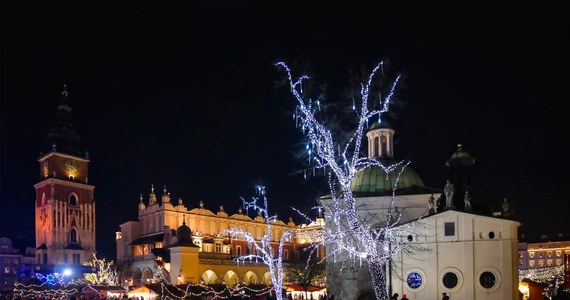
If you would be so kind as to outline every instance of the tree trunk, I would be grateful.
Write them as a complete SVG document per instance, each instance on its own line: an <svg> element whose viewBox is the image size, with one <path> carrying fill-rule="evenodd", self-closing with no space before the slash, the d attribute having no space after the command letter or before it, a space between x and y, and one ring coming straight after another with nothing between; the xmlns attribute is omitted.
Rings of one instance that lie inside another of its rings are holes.
<svg viewBox="0 0 570 300"><path fill-rule="evenodd" d="M368 263L369 269L371 276L373 286L376 297L377 300L389 299L389 295L387 293L387 288L385 272L384 268L384 264L373 260L369 260Z"/></svg>

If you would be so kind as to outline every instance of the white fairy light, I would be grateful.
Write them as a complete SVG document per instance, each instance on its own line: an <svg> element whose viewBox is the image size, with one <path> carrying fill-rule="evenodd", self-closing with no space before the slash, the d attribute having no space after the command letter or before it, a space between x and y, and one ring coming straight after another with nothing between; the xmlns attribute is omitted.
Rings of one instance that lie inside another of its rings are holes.
<svg viewBox="0 0 570 300"><path fill-rule="evenodd" d="M385 166L379 159L361 156L362 137L368 128L369 119L378 116L380 123L382 114L389 111L389 106L401 77L397 75L386 97L380 103L379 110L368 106L374 106L369 100L371 89L378 72L384 75L383 61L375 66L360 87L359 104L353 97L352 108L356 113L357 119L356 127L344 145L337 141L325 123L318 118L320 110L312 107L310 98L306 99L301 88L302 82L310 78L306 74L294 79L288 65L284 62L277 62L276 66L283 68L286 72L291 92L296 102L295 123L302 128L303 134L308 138L307 149L308 154L316 158L310 161L327 172L331 200L326 209L327 230L323 233L326 237L321 239L322 243L327 243L328 257L336 260L341 252L346 253L353 263L367 261L377 299L388 299L384 267L393 255L410 247L401 236L408 233L417 222L410 222L404 226L400 226L401 212L394 217L389 216L381 228L373 228L369 221L357 214L356 200L349 186L359 172L370 167L379 167L386 173L397 172L396 183L392 192L391 206L393 208L398 179L409 162L400 162Z"/></svg>
<svg viewBox="0 0 570 300"><path fill-rule="evenodd" d="M279 238L279 243L276 254L272 244L274 241L272 223L277 220L277 216L270 216L268 209L268 201L266 195L265 187L258 185L256 189L263 202L263 206L257 205L258 197L253 197L249 202L242 199L246 209L250 207L259 213L264 219L267 226L265 234L258 239L253 236L251 232L236 228L231 228L227 230L228 233L240 236L254 249L253 254L238 257L235 259L237 263L246 261L259 260L268 267L273 287L277 300L282 300L283 278L283 249L284 243L288 241L295 230L286 230Z"/></svg>

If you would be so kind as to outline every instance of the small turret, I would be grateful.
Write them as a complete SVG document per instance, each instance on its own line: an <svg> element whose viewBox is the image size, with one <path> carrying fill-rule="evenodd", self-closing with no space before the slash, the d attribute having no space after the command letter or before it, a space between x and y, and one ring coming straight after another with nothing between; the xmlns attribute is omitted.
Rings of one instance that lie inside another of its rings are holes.
<svg viewBox="0 0 570 300"><path fill-rule="evenodd" d="M149 206L156 205L157 203L156 194L154 192L154 185L151 185L151 193L149 195Z"/></svg>
<svg viewBox="0 0 570 300"><path fill-rule="evenodd" d="M145 210L146 208L146 206L143 201L143 197L141 193L140 196L140 200L138 205L139 213L139 214Z"/></svg>
<svg viewBox="0 0 570 300"><path fill-rule="evenodd" d="M162 201L163 205L166 203L170 203L170 194L171 193L167 192L166 186L165 184L162 197Z"/></svg>

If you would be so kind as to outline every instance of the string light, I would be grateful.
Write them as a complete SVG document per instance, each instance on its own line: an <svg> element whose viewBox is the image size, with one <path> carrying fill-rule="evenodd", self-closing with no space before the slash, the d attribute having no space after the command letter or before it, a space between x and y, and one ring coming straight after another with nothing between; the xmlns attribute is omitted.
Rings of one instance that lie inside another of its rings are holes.
<svg viewBox="0 0 570 300"><path fill-rule="evenodd" d="M270 216L268 209L268 201L266 195L266 191L264 186L258 185L256 188L259 197L252 197L252 201L247 201L242 198L245 208L251 208L258 212L263 218L267 226L266 233L257 240L249 231L247 231L237 228L230 228L227 232L243 237L247 244L254 249L253 254L242 256L235 258L237 263L254 260L260 260L268 267L273 289L278 300L282 300L283 278L283 249L284 243L288 241L294 232L293 228L284 232L279 238L279 242L276 253L271 243L276 240L273 236L272 221L277 220L277 215ZM257 202L261 196L263 202L263 206L259 206Z"/></svg>
<svg viewBox="0 0 570 300"><path fill-rule="evenodd" d="M105 258L99 259L94 251L91 258L92 259L82 264L95 268L96 272L92 273L84 273L84 281L89 284L98 285L103 285L118 286L119 282L116 270L113 261L106 262Z"/></svg>
<svg viewBox="0 0 570 300"><path fill-rule="evenodd" d="M309 79L309 75L302 75L295 80L288 65L284 62L277 62L276 66L284 69L290 86L290 90L297 104L295 114L296 123L312 146L308 155L313 155L316 159L310 161L327 172L330 192L330 199L325 207L327 228L321 241L326 242L327 256L335 261L339 258L346 257L342 263L341 270L348 264L367 262L377 299L388 299L384 267L394 254L414 247L404 239L419 220L400 225L402 212L395 212L397 216L392 216L391 209L394 205L395 195L400 176L409 162L399 162L386 166L378 159L361 156L362 138L368 128L368 122L371 117L378 116L380 123L382 114L389 111L389 106L401 76L397 75L386 97L382 101L379 109L369 108L369 96L374 79L379 71L384 75L383 61L376 65L361 85L358 105L353 97L352 108L356 114L357 124L344 145L337 141L325 123L319 119L320 111L311 106L312 100L304 95L301 86L303 81ZM359 172L370 167L379 167L386 173L397 172L396 183L393 188L389 214L381 228L373 228L369 219L359 216L357 212L356 200L349 186Z"/></svg>

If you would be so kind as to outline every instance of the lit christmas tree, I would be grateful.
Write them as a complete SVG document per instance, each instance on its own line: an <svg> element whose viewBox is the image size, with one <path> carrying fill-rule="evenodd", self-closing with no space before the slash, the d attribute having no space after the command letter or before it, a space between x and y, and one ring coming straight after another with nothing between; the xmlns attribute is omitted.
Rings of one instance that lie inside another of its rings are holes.
<svg viewBox="0 0 570 300"><path fill-rule="evenodd" d="M338 131L329 120L335 119L326 113L320 97L310 98L303 89L303 84L310 76L304 75L294 79L289 66L282 61L275 64L286 71L288 84L297 105L293 116L297 125L307 138L306 146L307 156L313 170L318 169L327 175L332 200L330 206L325 207L327 228L323 242L326 241L327 251L327 259L343 259L346 265L366 261L370 272L374 289L377 299L387 299L385 267L393 255L402 251L422 251L417 245L407 242L405 238L417 224L417 220L400 225L402 212L394 208L396 185L393 190L389 213L381 226L371 226L370 219L358 214L356 200L349 186L359 172L367 168L377 166L387 173L397 172L397 180L409 162L399 162L392 165L384 165L379 159L364 156L361 151L362 139L370 122L380 122L383 114L388 112L390 103L400 79L399 74L389 87L383 99L380 92L379 101L373 103L370 89L374 86L380 86L381 82L376 82L379 73L383 73L383 61L376 65L361 85L360 90L357 96L358 100L352 99L352 106L356 122L354 128L345 132Z"/></svg>

